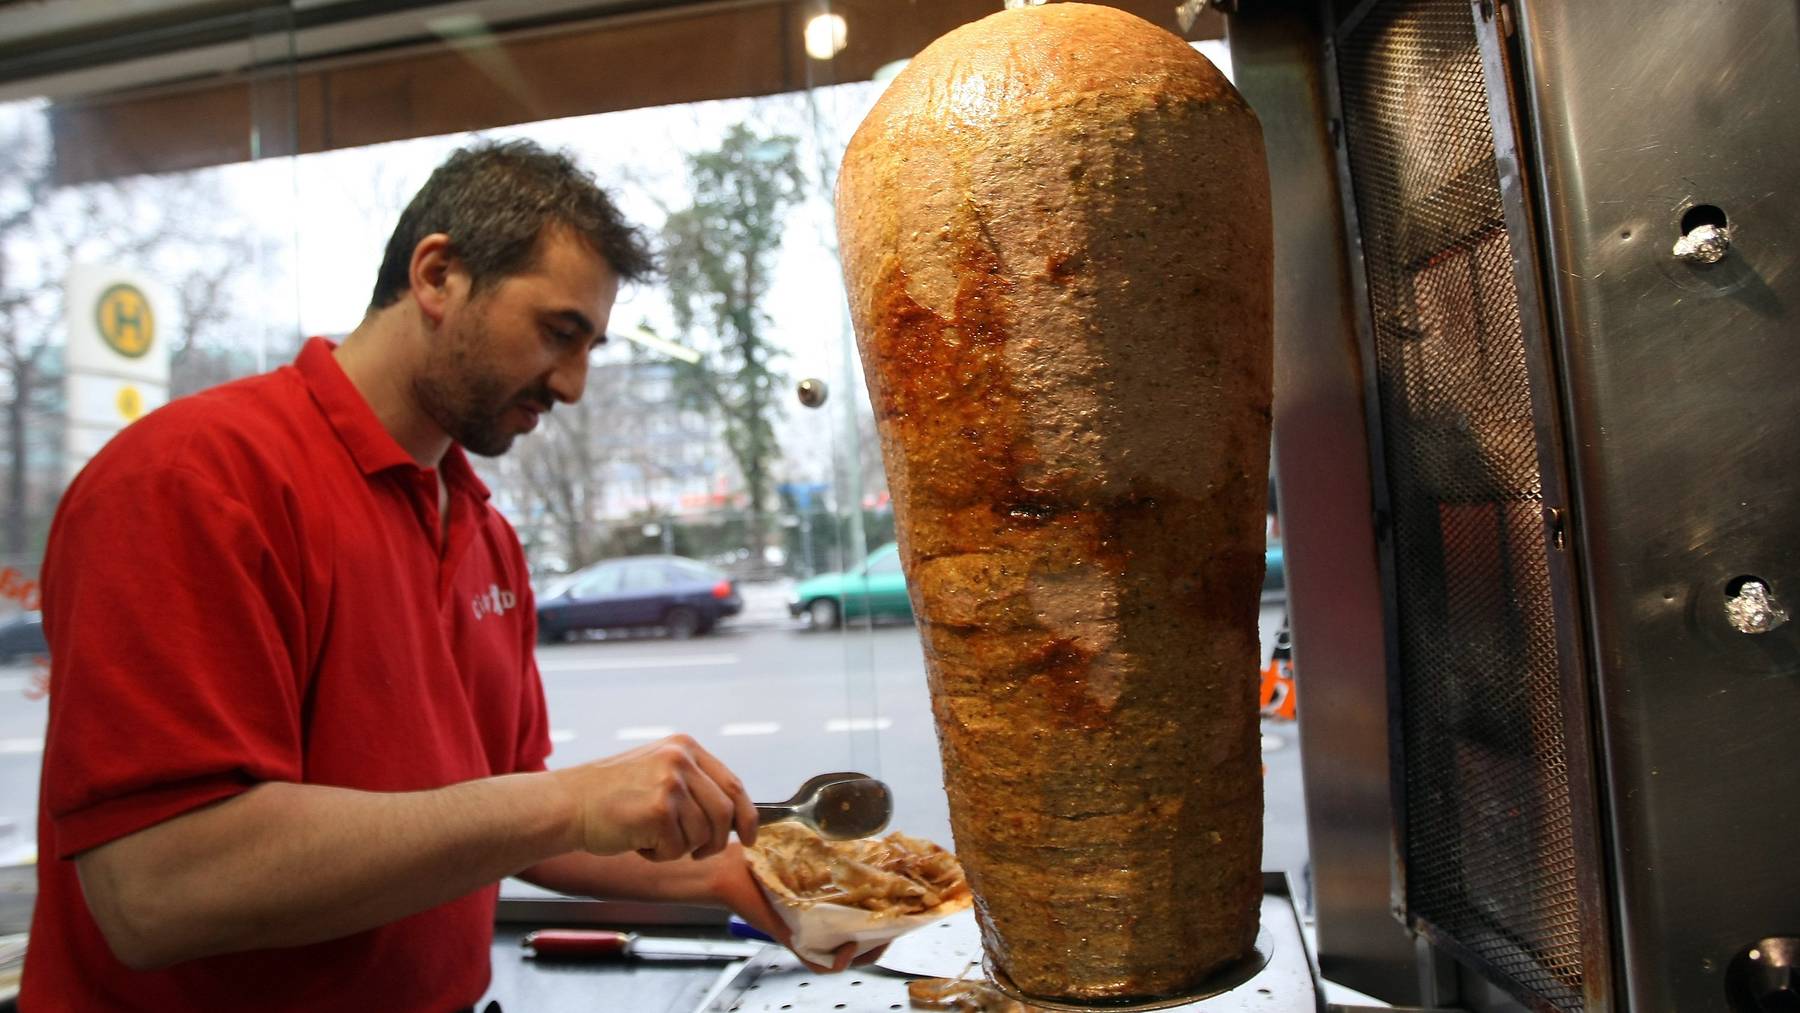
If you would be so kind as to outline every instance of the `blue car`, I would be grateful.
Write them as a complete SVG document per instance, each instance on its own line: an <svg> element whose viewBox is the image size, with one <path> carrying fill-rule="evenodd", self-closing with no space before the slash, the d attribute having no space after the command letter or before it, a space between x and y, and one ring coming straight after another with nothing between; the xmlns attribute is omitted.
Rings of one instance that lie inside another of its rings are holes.
<svg viewBox="0 0 1800 1013"><path fill-rule="evenodd" d="M587 631L659 627L673 638L682 639L706 633L727 617L740 613L743 604L735 582L723 571L694 560L676 556L638 556L604 560L549 583L537 597L536 608L540 641L551 642L575 639Z"/></svg>

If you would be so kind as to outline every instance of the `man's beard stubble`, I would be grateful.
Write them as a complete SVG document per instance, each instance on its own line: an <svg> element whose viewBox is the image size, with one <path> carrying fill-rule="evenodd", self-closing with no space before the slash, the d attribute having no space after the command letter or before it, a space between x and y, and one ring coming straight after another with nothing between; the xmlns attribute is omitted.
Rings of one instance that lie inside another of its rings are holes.
<svg viewBox="0 0 1800 1013"><path fill-rule="evenodd" d="M413 380L413 393L424 411L459 445L478 456L495 457L507 452L518 434L505 429L504 415L524 401L550 405L549 397L511 392L488 366L486 356L492 349L486 327L478 318L453 332L440 334L424 371Z"/></svg>

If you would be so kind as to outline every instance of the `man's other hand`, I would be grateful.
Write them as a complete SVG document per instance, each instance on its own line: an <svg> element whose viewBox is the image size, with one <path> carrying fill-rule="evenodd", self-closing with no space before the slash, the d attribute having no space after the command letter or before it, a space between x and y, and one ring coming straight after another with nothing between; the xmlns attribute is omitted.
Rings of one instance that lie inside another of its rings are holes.
<svg viewBox="0 0 1800 1013"><path fill-rule="evenodd" d="M730 909L755 928L770 936L783 945L792 948L793 933L756 881L740 848L734 847L718 861L710 864L715 869L709 889L712 899ZM885 945L857 957L855 942L846 942L835 951L832 966L822 966L794 953L807 967L817 973L838 973L850 967L873 963L884 954Z"/></svg>

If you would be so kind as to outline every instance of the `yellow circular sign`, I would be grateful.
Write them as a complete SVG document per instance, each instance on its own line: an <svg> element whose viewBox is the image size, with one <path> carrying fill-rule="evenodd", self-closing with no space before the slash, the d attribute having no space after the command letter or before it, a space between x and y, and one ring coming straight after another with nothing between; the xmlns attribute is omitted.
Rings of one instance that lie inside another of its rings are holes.
<svg viewBox="0 0 1800 1013"><path fill-rule="evenodd" d="M101 336L108 346L120 354L132 358L141 357L150 349L155 337L155 321L152 309L143 292L133 285L120 283L110 286L102 294L96 306L96 323Z"/></svg>
<svg viewBox="0 0 1800 1013"><path fill-rule="evenodd" d="M134 386L124 386L119 391L116 401L116 406L121 416L128 422L137 420L143 413L144 408L142 395Z"/></svg>

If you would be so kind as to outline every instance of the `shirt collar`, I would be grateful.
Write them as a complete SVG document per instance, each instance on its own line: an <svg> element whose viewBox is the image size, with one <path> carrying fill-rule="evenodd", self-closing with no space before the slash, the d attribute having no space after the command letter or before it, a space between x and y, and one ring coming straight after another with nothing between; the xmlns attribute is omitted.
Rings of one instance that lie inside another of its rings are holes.
<svg viewBox="0 0 1800 1013"><path fill-rule="evenodd" d="M409 467L420 471L419 466L384 426L334 357L335 343L321 336L307 340L294 363L320 409L364 474L371 475L393 468ZM451 488L467 491L483 499L489 498L490 492L474 471L461 447L453 443L440 463L440 471Z"/></svg>
<svg viewBox="0 0 1800 1013"><path fill-rule="evenodd" d="M453 443L440 463L440 468L452 488L460 488L479 498L484 500L490 497L490 490L474 471L462 447Z"/></svg>

